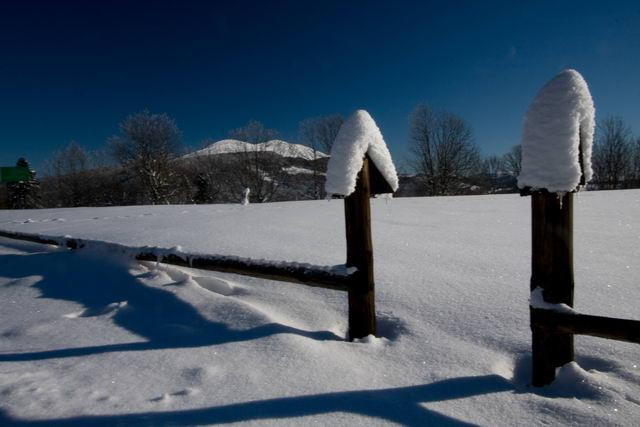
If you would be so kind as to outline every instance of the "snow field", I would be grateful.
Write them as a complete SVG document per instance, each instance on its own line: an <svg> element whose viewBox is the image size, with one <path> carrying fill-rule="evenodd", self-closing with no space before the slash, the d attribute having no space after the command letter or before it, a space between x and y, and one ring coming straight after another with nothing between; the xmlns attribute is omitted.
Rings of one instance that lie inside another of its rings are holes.
<svg viewBox="0 0 640 427"><path fill-rule="evenodd" d="M372 200L378 319L381 337L353 343L343 341L346 329L346 294L339 292L150 263L139 264L91 251L73 252L4 239L0 243L0 296L4 302L0 317L0 404L7 422L36 419L99 424L253 422L261 425L312 422L341 425L402 424L583 424L636 425L639 418L640 350L637 345L586 337L576 337L577 366L565 366L552 386L536 390L529 388L529 347L530 199L510 195L417 199ZM341 200L276 204L94 208L0 212L0 229L102 240L128 245L180 246L187 251L332 265L344 262L344 226ZM580 312L637 319L640 293L637 259L640 245L640 191L582 192L575 202L576 309Z"/></svg>

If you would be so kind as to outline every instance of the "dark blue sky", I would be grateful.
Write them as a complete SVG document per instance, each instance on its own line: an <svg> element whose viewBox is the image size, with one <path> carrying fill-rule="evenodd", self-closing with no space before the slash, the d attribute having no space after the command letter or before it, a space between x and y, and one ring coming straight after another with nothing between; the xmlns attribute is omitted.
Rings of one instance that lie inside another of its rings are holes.
<svg viewBox="0 0 640 427"><path fill-rule="evenodd" d="M477 142L485 154L503 153L519 141L524 112L540 86L564 68L579 69L591 87L598 115L619 114L640 134L640 2L586 1L521 2L291 1L222 2L44 1L0 1L0 165L10 165L24 155L39 169L53 150L64 147L71 139L88 148L100 148L127 115L145 108L173 116L182 131L185 144L196 148L204 138L222 139L230 130L254 118L282 132L284 139L295 140L299 120L307 117L364 108L376 119L399 164L406 151L408 114L419 101L459 114L472 124Z"/></svg>

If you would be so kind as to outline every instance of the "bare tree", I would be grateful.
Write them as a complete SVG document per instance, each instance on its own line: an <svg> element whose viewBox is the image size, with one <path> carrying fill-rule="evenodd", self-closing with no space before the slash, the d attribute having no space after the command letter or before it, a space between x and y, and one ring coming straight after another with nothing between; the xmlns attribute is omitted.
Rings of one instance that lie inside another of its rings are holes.
<svg viewBox="0 0 640 427"><path fill-rule="evenodd" d="M327 154L331 154L331 149L338 132L344 121L343 115L338 114L323 116L305 119L299 123L299 137L301 142L310 146L315 150L323 151Z"/></svg>
<svg viewBox="0 0 640 427"><path fill-rule="evenodd" d="M633 136L630 128L620 117L610 116L599 121L596 132L596 137L593 149L592 163L596 182L603 188L614 189L618 187L623 181L629 179L632 172L632 144Z"/></svg>
<svg viewBox="0 0 640 427"><path fill-rule="evenodd" d="M231 138L249 143L244 152L235 156L235 161L228 161L223 167L230 168L231 186L239 201L245 189L250 187L250 202L255 203L260 203L272 200L279 189L284 174L282 157L275 153L268 151L265 143L277 138L280 134L275 130L266 128L261 122L252 120L242 127L233 130L228 134Z"/></svg>
<svg viewBox="0 0 640 427"><path fill-rule="evenodd" d="M409 134L412 157L410 164L416 172L424 177L424 185L428 195L447 195L460 193L462 179L479 172L479 150L473 140L471 128L463 119L451 113L435 111L425 104L419 104L410 115L410 123Z"/></svg>
<svg viewBox="0 0 640 427"><path fill-rule="evenodd" d="M300 142L311 147L313 151L313 179L312 198L325 198L324 189L322 183L321 172L319 171L318 152L322 150L327 154L330 154L333 143L344 120L341 114L330 115L306 119L299 123L299 138Z"/></svg>
<svg viewBox="0 0 640 427"><path fill-rule="evenodd" d="M276 130L266 128L261 122L254 120L250 120L247 124L241 127L234 129L229 132L229 137L241 141L253 144L257 144L270 141L279 137L279 132Z"/></svg>
<svg viewBox="0 0 640 427"><path fill-rule="evenodd" d="M90 204L87 199L93 194L89 189L89 175L90 163L89 156L85 150L72 140L64 149L59 150L54 153L48 164L50 183L52 190L48 195L49 200L47 204L56 206L75 207Z"/></svg>
<svg viewBox="0 0 640 427"><path fill-rule="evenodd" d="M152 114L147 110L128 116L120 125L121 135L110 138L109 143L113 154L123 167L131 169L137 178L143 191L143 202L149 202L153 204L169 203L176 190L177 186L172 181L175 177L173 160L179 155L181 147L181 137L180 132L174 121L167 114Z"/></svg>
<svg viewBox="0 0 640 427"><path fill-rule="evenodd" d="M200 155L184 159L180 167L191 182L191 186L195 190L189 201L197 204L229 201L229 197L233 191L233 178L231 168L226 166L230 163L218 155Z"/></svg>
<svg viewBox="0 0 640 427"><path fill-rule="evenodd" d="M488 187L490 192L494 192L500 187L499 183L499 179L505 172L505 165L504 158L501 156L491 155L481 160L481 176L479 177L482 181L482 183Z"/></svg>
<svg viewBox="0 0 640 427"><path fill-rule="evenodd" d="M493 155L487 157L482 160L482 171L487 175L494 178L499 176L505 172L505 162L503 157Z"/></svg>
<svg viewBox="0 0 640 427"><path fill-rule="evenodd" d="M522 158L522 148L519 144L512 147L510 151L504 155L504 166L506 173L516 177L520 174L521 170Z"/></svg>
<svg viewBox="0 0 640 427"><path fill-rule="evenodd" d="M638 138L633 145L633 162L632 160L633 168L633 174L635 181L635 188L640 187L640 138Z"/></svg>

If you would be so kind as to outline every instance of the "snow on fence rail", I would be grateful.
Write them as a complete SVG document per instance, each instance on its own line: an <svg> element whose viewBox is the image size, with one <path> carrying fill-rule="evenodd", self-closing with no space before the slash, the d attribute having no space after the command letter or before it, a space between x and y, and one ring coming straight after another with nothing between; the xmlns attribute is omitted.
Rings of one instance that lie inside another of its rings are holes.
<svg viewBox="0 0 640 427"><path fill-rule="evenodd" d="M355 269L349 269L345 265L323 266L291 262L278 262L231 256L185 253L178 249L170 249L154 247L132 247L100 241L12 232L0 230L0 236L9 238L59 246L71 249L90 249L102 252L117 253L141 261L153 261L180 266L242 275L265 279L282 281L310 286L343 291L348 291L351 282L356 278Z"/></svg>
<svg viewBox="0 0 640 427"><path fill-rule="evenodd" d="M336 138L328 168L327 193L344 196L347 249L346 264L334 266L321 266L306 264L253 259L230 256L185 253L178 248L132 247L111 243L67 237L46 236L0 230L0 236L10 238L77 249L95 249L121 253L137 260L162 262L168 264L300 284L348 292L348 338L352 340L376 334L375 290L371 228L370 199L372 195L395 192L398 187L397 175L388 149L376 124L365 110L357 110L342 126Z"/></svg>
<svg viewBox="0 0 640 427"><path fill-rule="evenodd" d="M640 321L585 315L573 311L574 281L573 254L573 194L592 177L590 164L594 125L594 108L587 84L579 73L573 70L565 70L543 87L527 112L523 137L523 171L518 180L523 196L532 195L532 262L530 316L532 335L532 385L537 386L549 385L555 378L556 368L574 360L574 334L580 334L631 342L640 343Z"/></svg>

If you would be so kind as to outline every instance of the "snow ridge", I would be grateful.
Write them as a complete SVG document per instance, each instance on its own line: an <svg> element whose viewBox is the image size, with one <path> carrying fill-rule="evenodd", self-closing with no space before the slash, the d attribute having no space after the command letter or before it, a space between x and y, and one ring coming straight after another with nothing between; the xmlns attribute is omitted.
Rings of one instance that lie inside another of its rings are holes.
<svg viewBox="0 0 640 427"><path fill-rule="evenodd" d="M355 189L357 176L362 168L365 153L369 157L395 192L398 187L398 179L396 170L389 151L378 126L366 110L357 110L344 122L338 133L333 145L327 169L327 176L325 187L327 194L349 196Z"/></svg>
<svg viewBox="0 0 640 427"><path fill-rule="evenodd" d="M519 188L545 189L551 192L570 192L579 189L582 173L587 183L592 177L591 156L595 122L595 111L593 101L586 82L578 71L570 69L561 72L545 85L539 92L526 113L522 139L522 171L518 179ZM582 169L579 160L580 148L582 152Z"/></svg>
<svg viewBox="0 0 640 427"><path fill-rule="evenodd" d="M254 144L233 139L224 139L216 142L200 150L185 155L184 158L189 158L207 155L227 154L260 151L264 151L273 152L284 157L293 158L302 158L306 160L314 160L314 153L313 149L305 145L289 143L282 140L273 140L262 143ZM315 151L315 158L322 158L329 156L321 151Z"/></svg>

